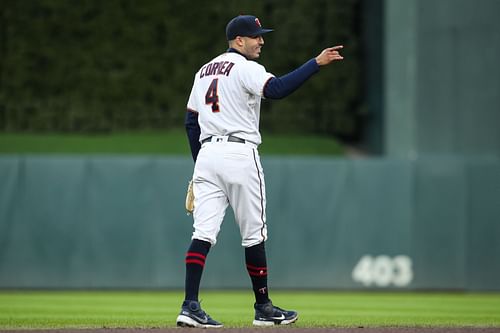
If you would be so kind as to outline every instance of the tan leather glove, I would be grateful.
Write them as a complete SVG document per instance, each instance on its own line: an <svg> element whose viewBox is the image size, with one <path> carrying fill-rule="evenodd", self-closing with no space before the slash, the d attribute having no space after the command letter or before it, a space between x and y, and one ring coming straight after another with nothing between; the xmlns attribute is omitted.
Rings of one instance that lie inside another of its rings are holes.
<svg viewBox="0 0 500 333"><path fill-rule="evenodd" d="M188 215L192 214L194 209L194 201L193 184L193 180L190 180L189 184L188 185L185 203L185 207Z"/></svg>

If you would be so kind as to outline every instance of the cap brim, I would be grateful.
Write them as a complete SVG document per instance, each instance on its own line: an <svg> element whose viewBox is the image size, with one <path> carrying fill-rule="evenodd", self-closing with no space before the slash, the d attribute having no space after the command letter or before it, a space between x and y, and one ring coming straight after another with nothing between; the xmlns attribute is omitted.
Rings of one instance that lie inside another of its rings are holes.
<svg viewBox="0 0 500 333"><path fill-rule="evenodd" d="M266 33L274 31L274 29L261 29L257 35L262 35Z"/></svg>

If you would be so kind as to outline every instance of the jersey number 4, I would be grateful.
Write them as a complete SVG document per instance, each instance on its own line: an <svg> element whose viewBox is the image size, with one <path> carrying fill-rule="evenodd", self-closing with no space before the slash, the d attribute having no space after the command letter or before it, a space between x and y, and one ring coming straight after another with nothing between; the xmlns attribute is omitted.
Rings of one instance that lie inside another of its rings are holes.
<svg viewBox="0 0 500 333"><path fill-rule="evenodd" d="M212 110L212 112L220 112L219 104L218 89L218 79L214 79L211 83L206 93L205 98L205 103L207 104L211 104Z"/></svg>

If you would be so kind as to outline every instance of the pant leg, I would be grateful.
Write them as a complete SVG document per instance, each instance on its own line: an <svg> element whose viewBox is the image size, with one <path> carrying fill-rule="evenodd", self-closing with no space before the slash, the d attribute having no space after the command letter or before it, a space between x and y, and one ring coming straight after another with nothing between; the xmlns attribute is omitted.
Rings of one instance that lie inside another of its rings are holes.
<svg viewBox="0 0 500 333"><path fill-rule="evenodd" d="M266 197L264 175L257 149L240 144L238 155L233 152L226 154L225 163L232 164L232 168L227 168L226 184L228 184L227 191L228 198L234 212L236 221L239 227L242 240L242 247L249 247L263 242L267 239L266 210Z"/></svg>
<svg viewBox="0 0 500 333"><path fill-rule="evenodd" d="M228 205L228 199L219 180L217 166L218 153L209 148L205 147L200 150L197 160L193 177L193 189L195 198L193 215L194 221L193 225L194 229L192 239L196 239L203 240L215 245Z"/></svg>

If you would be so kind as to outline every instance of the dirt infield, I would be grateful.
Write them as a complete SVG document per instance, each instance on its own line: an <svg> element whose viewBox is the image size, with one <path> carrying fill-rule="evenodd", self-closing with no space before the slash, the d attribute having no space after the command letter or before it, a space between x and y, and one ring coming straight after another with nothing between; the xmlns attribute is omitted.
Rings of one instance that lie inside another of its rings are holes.
<svg viewBox="0 0 500 333"><path fill-rule="evenodd" d="M361 327L357 328L303 328L287 327L285 328L233 328L211 329L196 329L182 328L160 329L132 329L128 328L120 329L65 329L43 330L0 330L0 333L19 333L23 332L30 333L36 332L49 333L217 333L295 333L400 333L420 333L424 332L431 333L464 333L468 332L477 333L500 333L500 328L417 328L399 328L395 327L387 328L365 328Z"/></svg>

